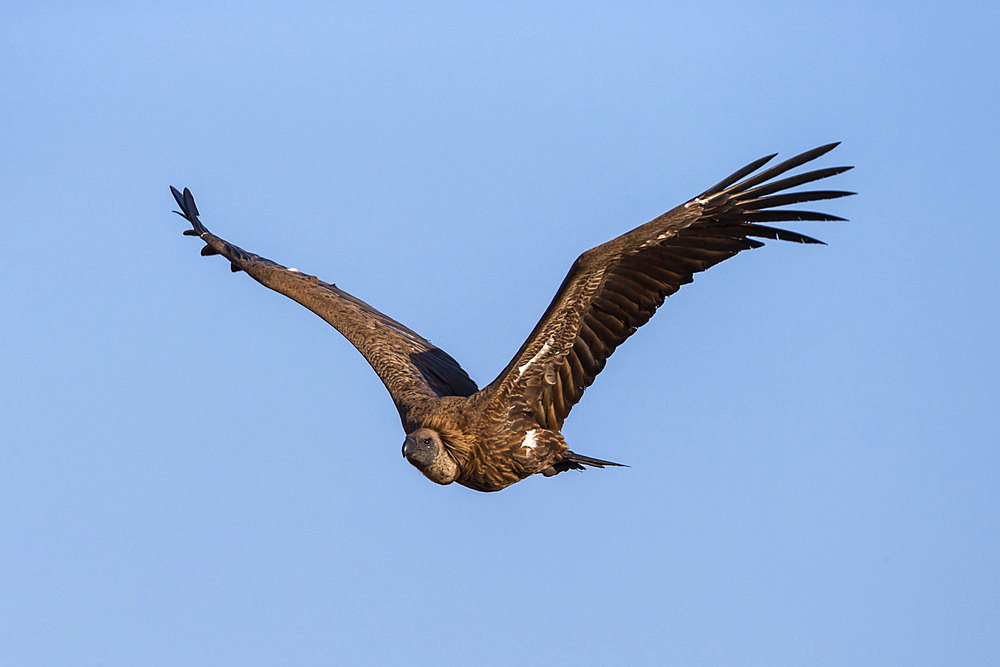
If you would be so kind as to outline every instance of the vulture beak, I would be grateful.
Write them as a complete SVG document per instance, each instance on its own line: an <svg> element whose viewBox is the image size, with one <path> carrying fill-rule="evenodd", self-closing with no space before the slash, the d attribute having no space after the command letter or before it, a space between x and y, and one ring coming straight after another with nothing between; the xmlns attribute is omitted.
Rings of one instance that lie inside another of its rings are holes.
<svg viewBox="0 0 1000 667"><path fill-rule="evenodd" d="M426 444L418 437L411 435L406 437L402 449L402 455L411 463L421 468L432 464L437 454L436 447L431 444Z"/></svg>
<svg viewBox="0 0 1000 667"><path fill-rule="evenodd" d="M417 437L411 435L405 438L402 450L403 457L412 461L416 458L426 458L426 456L429 452L430 448L422 445L420 441ZM418 456L423 453L424 457Z"/></svg>

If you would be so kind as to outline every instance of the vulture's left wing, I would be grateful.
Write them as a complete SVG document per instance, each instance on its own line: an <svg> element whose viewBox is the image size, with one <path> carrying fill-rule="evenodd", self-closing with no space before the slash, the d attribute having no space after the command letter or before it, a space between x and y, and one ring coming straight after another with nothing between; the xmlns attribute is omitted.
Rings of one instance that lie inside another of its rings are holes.
<svg viewBox="0 0 1000 667"><path fill-rule="evenodd" d="M489 387L493 394L493 413L501 419L528 419L545 428L558 429L615 349L648 320L667 297L692 280L693 275L745 250L764 245L753 237L808 243L822 243L805 235L760 224L766 222L810 220L826 221L843 220L835 216L807 211L774 209L786 205L840 197L854 193L832 190L785 192L791 188L841 173L851 167L837 167L814 170L777 180L773 179L834 149L835 143L811 150L751 176L775 155L754 161L692 200L611 241L586 252L577 259L545 313L512 361Z"/></svg>
<svg viewBox="0 0 1000 667"><path fill-rule="evenodd" d="M477 386L454 359L411 330L362 301L331 284L246 251L212 234L201 222L193 197L187 188L181 193L171 186L171 191L182 210L179 214L190 222L193 227L183 233L200 237L206 244L202 249L202 255L222 255L230 262L232 271L243 271L265 286L289 297L314 312L342 333L362 354L376 372L392 396L405 427L407 410L417 401L449 395L468 396L476 392Z"/></svg>

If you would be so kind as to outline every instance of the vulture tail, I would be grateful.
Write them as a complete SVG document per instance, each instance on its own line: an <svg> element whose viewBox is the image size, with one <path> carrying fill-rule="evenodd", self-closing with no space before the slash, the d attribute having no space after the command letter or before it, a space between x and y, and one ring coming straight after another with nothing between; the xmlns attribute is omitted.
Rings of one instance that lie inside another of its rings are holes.
<svg viewBox="0 0 1000 667"><path fill-rule="evenodd" d="M627 465L585 456L569 451L563 453L562 460L554 466L558 471L573 469L580 470L584 470L586 466L601 468L608 466L623 467L628 467Z"/></svg>

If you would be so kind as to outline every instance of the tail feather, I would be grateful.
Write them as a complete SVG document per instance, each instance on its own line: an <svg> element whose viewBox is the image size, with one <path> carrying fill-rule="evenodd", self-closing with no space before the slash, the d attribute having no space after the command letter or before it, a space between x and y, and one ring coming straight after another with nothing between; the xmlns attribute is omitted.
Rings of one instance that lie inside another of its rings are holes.
<svg viewBox="0 0 1000 667"><path fill-rule="evenodd" d="M561 463L566 465L566 469L574 469L583 470L587 466L602 468L607 466L624 467L630 467L625 464L617 463L581 455L571 451L566 451L563 455Z"/></svg>

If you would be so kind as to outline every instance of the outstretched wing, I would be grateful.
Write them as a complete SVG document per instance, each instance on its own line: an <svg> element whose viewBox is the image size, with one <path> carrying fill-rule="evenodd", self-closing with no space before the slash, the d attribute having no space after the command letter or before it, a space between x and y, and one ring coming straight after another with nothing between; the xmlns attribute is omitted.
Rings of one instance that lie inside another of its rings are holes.
<svg viewBox="0 0 1000 667"><path fill-rule="evenodd" d="M822 243L802 234L767 226L760 223L809 220L831 221L843 218L809 211L774 209L782 206L855 194L831 190L785 192L795 187L844 172L851 167L837 167L814 170L777 180L778 176L827 153L839 144L834 143L811 150L751 176L775 155L756 160L688 202L611 241L583 253L573 265L547 310L511 362L489 387L493 392L494 414L510 420L515 410L545 428L560 428L566 416L601 370L614 350L648 320L667 297L692 280L694 275L742 251L764 245L752 237L807 243Z"/></svg>
<svg viewBox="0 0 1000 667"><path fill-rule="evenodd" d="M390 393L405 426L408 408L421 400L449 395L468 396L478 391L476 385L453 358L414 332L359 299L318 278L284 266L235 246L209 232L201 222L192 194L186 187L183 193L171 186L172 194L183 211L179 212L193 227L183 234L199 236L206 244L201 251L202 255L221 255L230 261L232 271L243 271L265 286L289 297L314 312L342 333L362 354L376 372Z"/></svg>

